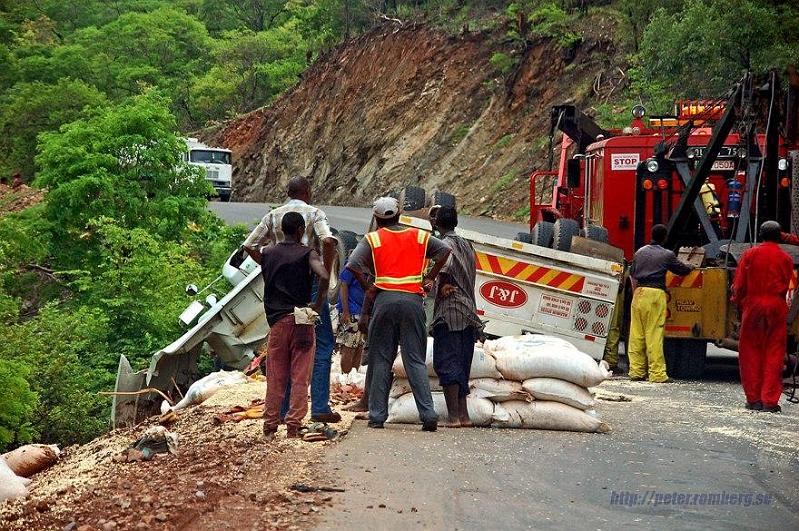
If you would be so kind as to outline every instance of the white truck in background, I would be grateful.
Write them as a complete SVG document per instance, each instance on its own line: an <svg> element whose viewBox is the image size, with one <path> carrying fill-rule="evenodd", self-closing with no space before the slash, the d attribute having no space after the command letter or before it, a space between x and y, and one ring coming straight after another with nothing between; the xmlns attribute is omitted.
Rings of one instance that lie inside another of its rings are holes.
<svg viewBox="0 0 799 531"><path fill-rule="evenodd" d="M560 251L471 231L456 230L475 247L477 263L476 299L480 318L486 323L485 332L491 336L521 335L526 333L555 335L564 338L597 360L602 357L624 269L622 260L597 258L590 248L585 254ZM120 360L112 409L112 422L115 427L131 425L158 411L162 398L154 392L140 393L146 387L174 395L177 387L184 390L199 377L197 361L205 344L227 367L246 368L269 334L263 308L263 283L258 263L236 251L227 259L217 280L201 290L191 284L186 291L192 298L201 295L222 279L227 281L229 291L222 297L210 294L193 301L178 318L187 329L180 338L154 354L147 370L135 372L124 355ZM340 270L358 240L354 232L333 230L339 244L332 278L337 279ZM429 231L431 227L423 211L424 203L406 202L404 207L416 215L402 215L399 223ZM332 301L336 297L337 285L333 282L329 296Z"/></svg>
<svg viewBox="0 0 799 531"><path fill-rule="evenodd" d="M228 149L208 146L197 139L198 138L185 138L187 149L185 155L185 161L190 165L205 169L205 178L214 188L222 201L229 201L232 190L232 152Z"/></svg>

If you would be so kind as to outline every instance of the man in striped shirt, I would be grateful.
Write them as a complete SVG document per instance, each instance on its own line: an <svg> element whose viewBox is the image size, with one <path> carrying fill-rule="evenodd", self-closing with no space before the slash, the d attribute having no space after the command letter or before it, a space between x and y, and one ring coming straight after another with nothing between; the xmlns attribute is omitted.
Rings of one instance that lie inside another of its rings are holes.
<svg viewBox="0 0 799 531"><path fill-rule="evenodd" d="M456 209L450 207L441 207L437 211L433 220L435 227L442 235L441 241L452 250L447 262L438 274L432 325L434 367L443 389L448 411L450 427L467 427L471 425L468 413L466 398L469 393L469 375L473 357L475 340L483 326L476 312L475 288L476 276L475 252L470 242L456 234L454 230L458 222Z"/></svg>
<svg viewBox="0 0 799 531"><path fill-rule="evenodd" d="M300 243L307 245L321 254L326 270L330 272L334 261L337 241L333 235L326 216L322 210L309 204L311 200L311 184L306 178L297 176L291 179L288 184L287 194L289 199L285 204L269 211L245 240L243 247L252 258L260 263L262 247L275 244L284 239L281 227L283 216L289 212L296 212L303 216L305 223L305 231ZM340 415L331 409L329 402L331 360L335 342L330 315L329 301L325 300L320 312L320 321L315 328L316 346L311 383L311 410L312 420L318 422L337 422L341 420ZM288 401L285 401L282 414L288 409ZM316 297L316 281L312 297Z"/></svg>

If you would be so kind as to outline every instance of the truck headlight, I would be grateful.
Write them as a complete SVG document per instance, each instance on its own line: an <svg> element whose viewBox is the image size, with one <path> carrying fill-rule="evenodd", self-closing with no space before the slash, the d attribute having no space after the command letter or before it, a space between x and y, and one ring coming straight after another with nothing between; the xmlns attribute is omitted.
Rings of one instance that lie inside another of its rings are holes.
<svg viewBox="0 0 799 531"><path fill-rule="evenodd" d="M647 161L646 166L647 170L651 173L654 173L658 171L659 167L659 163L655 159L651 159Z"/></svg>

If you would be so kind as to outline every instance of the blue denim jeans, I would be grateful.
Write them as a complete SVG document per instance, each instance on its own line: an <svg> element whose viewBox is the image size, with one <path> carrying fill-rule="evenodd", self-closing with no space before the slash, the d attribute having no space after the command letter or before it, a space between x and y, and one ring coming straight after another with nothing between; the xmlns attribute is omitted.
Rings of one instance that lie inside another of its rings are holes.
<svg viewBox="0 0 799 531"><path fill-rule="evenodd" d="M311 416L331 413L329 402L331 361L335 343L335 339L330 316L330 303L325 299L320 312L320 322L315 326L316 346L311 381ZM280 414L282 419L286 416L289 406L290 386L289 384ZM315 282L312 292L312 300L315 300L317 289Z"/></svg>

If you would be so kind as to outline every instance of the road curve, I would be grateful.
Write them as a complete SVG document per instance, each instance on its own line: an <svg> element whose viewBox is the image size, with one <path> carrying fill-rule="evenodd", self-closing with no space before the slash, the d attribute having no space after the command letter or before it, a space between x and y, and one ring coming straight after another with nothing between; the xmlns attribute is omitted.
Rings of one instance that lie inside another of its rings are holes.
<svg viewBox="0 0 799 531"><path fill-rule="evenodd" d="M208 208L229 224L242 223L253 227L274 204L257 203L211 202ZM320 207L327 213L331 226L341 230L347 230L360 234L365 232L371 218L371 208L331 206L326 205ZM460 216L459 223L460 228L511 239L519 232L527 231L528 227L524 224L493 220L485 217Z"/></svg>

